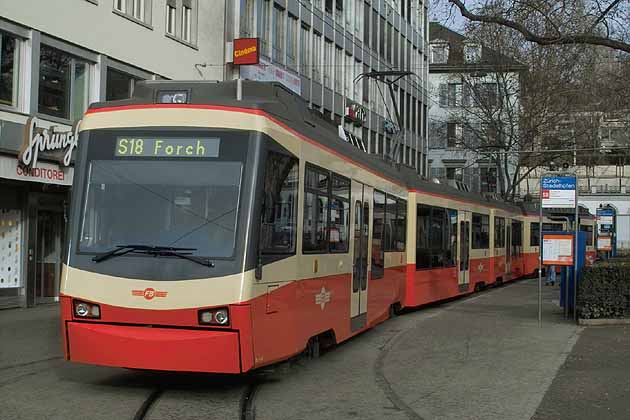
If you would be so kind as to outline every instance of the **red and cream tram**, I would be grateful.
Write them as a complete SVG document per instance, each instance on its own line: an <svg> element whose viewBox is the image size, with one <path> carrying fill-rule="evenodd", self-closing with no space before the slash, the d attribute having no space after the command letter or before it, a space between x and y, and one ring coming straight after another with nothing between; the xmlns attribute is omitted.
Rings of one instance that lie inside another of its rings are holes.
<svg viewBox="0 0 630 420"><path fill-rule="evenodd" d="M139 83L132 99L92 105L81 123L73 189L69 248L62 278L62 321L65 355L68 360L93 364L155 370L242 373L291 357L324 339L338 343L387 319L393 309L416 306L472 292L478 288L530 274L537 249L530 252L522 241L528 237L527 216L517 207L421 180L411 168L398 168L339 139L336 128L308 109L301 99L274 83L242 82L242 94L236 82L157 82Z"/></svg>

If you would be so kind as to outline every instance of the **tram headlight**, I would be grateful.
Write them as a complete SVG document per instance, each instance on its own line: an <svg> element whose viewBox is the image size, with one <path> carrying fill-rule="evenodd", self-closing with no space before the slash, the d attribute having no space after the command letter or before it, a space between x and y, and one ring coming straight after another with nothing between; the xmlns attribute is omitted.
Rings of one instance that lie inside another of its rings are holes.
<svg viewBox="0 0 630 420"><path fill-rule="evenodd" d="M212 309L204 310L199 311L198 318L200 324L211 325L218 325L225 326L229 325L229 313L227 308L220 308L216 309Z"/></svg>
<svg viewBox="0 0 630 420"><path fill-rule="evenodd" d="M222 309L215 312L215 321L220 325L227 325L229 321L228 313L227 309Z"/></svg>
<svg viewBox="0 0 630 420"><path fill-rule="evenodd" d="M74 313L76 317L83 318L91 318L96 319L100 318L100 307L99 305L86 302L76 301L75 299L74 304Z"/></svg>

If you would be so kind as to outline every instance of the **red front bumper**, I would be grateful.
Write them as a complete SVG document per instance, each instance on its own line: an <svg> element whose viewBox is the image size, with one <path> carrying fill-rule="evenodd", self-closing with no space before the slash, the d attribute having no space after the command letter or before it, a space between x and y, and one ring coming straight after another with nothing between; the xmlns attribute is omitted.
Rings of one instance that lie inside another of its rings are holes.
<svg viewBox="0 0 630 420"><path fill-rule="evenodd" d="M239 333L232 331L200 330L172 328L152 328L140 326L126 326L75 321L66 323L67 331L68 359L72 361L91 364L143 369L198 372L241 373L239 343Z"/></svg>

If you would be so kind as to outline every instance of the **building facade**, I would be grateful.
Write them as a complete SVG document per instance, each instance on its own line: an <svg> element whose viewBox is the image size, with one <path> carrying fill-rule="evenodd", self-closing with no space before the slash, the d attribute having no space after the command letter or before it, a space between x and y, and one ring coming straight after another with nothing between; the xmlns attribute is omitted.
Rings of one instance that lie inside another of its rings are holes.
<svg viewBox="0 0 630 420"><path fill-rule="evenodd" d="M438 23L430 22L430 50L431 60L429 68L430 90L429 127L430 137L428 155L430 177L465 190L483 193L501 193L500 167L478 152L479 147L492 143L496 137L498 145L509 145L510 139L499 139L501 131L514 132L518 127L518 120L510 119L509 115L518 115L520 82L519 75L525 66ZM512 174L515 169L510 164L507 171ZM506 118L501 117L502 111Z"/></svg>
<svg viewBox="0 0 630 420"><path fill-rule="evenodd" d="M68 240L65 236L68 203L73 174L72 161L75 144L74 127L89 104L98 101L129 98L136 81L144 79L222 79L226 77L224 62L226 42L215 42L225 36L225 8L223 3L195 0L0 0L0 109L0 307L33 305L57 300L59 287L63 249Z"/></svg>
<svg viewBox="0 0 630 420"><path fill-rule="evenodd" d="M342 128L346 137L370 153L388 156L392 150L395 134L400 141L397 158L400 163L413 167L422 175L426 174L428 87L428 0L241 0L235 5L234 38L259 38L261 63L257 66L232 66L232 78L281 81ZM367 78L357 79L363 72L407 70L414 73L401 79L394 85L394 93L401 120L399 128L387 86ZM363 112L364 118L354 118L357 108Z"/></svg>

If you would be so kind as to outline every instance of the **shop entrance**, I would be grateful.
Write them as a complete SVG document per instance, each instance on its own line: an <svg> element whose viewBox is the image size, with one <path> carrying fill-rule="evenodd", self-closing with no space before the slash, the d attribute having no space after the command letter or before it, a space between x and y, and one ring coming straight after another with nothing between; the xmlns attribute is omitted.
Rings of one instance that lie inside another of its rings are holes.
<svg viewBox="0 0 630 420"><path fill-rule="evenodd" d="M63 212L48 210L37 210L37 234L35 266L35 303L37 304L58 301L61 270L61 265L63 226Z"/></svg>

